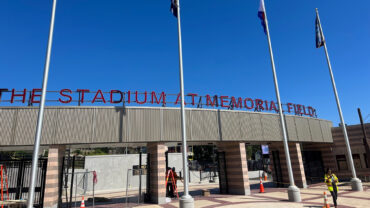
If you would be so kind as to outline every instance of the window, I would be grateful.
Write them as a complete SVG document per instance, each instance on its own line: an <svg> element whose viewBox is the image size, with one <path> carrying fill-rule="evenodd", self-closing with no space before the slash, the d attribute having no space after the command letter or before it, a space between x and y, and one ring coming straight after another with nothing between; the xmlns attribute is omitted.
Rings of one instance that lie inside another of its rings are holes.
<svg viewBox="0 0 370 208"><path fill-rule="evenodd" d="M353 160L355 168L356 169L361 169L362 168L360 156L359 154L353 154L352 157L353 155Z"/></svg>
<svg viewBox="0 0 370 208"><path fill-rule="evenodd" d="M168 152L171 153L175 153L176 151L176 147L168 147Z"/></svg>
<svg viewBox="0 0 370 208"><path fill-rule="evenodd" d="M336 158L339 171L346 170L348 170L348 167L345 155L336 155Z"/></svg>

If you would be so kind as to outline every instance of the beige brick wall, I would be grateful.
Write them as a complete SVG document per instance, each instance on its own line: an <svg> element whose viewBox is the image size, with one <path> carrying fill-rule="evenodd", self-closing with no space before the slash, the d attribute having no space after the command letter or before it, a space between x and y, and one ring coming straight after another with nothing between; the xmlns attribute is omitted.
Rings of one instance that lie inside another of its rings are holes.
<svg viewBox="0 0 370 208"><path fill-rule="evenodd" d="M307 184L305 175L303 162L301 150L300 145L299 143L291 143L290 141L289 146L289 150L292 168L295 185L301 188L306 188ZM283 185L285 186L289 186L289 180L288 171L285 153L283 143L281 142L275 142L270 145L270 150L271 164L274 180L275 182L275 173L273 161L271 153L273 151L279 151L280 163L280 168L281 166Z"/></svg>
<svg viewBox="0 0 370 208"><path fill-rule="evenodd" d="M151 200L153 203L160 204L167 203L165 202L166 194L165 180L166 170L165 153L166 149L164 143L148 143L147 146L147 150L150 155L150 190Z"/></svg>
<svg viewBox="0 0 370 208"><path fill-rule="evenodd" d="M60 176L62 166L63 158L65 151L65 146L52 146L49 148L48 159L45 187L44 204L44 208L52 208L57 207L58 203L59 190Z"/></svg>
<svg viewBox="0 0 370 208"><path fill-rule="evenodd" d="M244 143L236 142L220 142L218 146L220 151L224 151L225 153L226 160L227 178L228 190L230 194L246 195L250 195L250 187L248 174L248 170L246 154L245 145Z"/></svg>

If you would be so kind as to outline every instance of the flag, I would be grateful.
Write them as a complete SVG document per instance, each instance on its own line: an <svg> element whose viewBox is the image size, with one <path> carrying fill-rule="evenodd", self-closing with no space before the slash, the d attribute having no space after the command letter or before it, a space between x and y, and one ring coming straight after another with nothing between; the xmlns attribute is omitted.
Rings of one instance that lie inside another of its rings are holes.
<svg viewBox="0 0 370 208"><path fill-rule="evenodd" d="M321 27L320 22L318 15L316 15L315 27L316 35L316 48L319 48L324 45L324 39L322 35Z"/></svg>
<svg viewBox="0 0 370 208"><path fill-rule="evenodd" d="M265 12L264 1L262 0L260 0L260 6L258 12L258 16L261 20L261 24L262 24L265 34L267 34L266 24L265 19Z"/></svg>
<svg viewBox="0 0 370 208"><path fill-rule="evenodd" d="M178 16L178 4L177 0L171 0L171 5L170 10L175 17L177 18Z"/></svg>

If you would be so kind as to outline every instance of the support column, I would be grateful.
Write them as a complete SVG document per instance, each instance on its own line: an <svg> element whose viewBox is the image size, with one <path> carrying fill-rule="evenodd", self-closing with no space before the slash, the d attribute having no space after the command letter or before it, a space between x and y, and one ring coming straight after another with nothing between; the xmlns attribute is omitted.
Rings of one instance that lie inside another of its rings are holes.
<svg viewBox="0 0 370 208"><path fill-rule="evenodd" d="M243 195L250 195L250 187L248 174L248 170L246 154L245 145L244 143L236 142L220 142L219 145L219 150L225 152L226 166L227 178L228 190L230 194Z"/></svg>
<svg viewBox="0 0 370 208"><path fill-rule="evenodd" d="M296 186L300 188L307 188L307 184L306 180L305 173L302 156L301 150L300 143L289 143L290 156L291 158L293 173L295 181Z"/></svg>
<svg viewBox="0 0 370 208"><path fill-rule="evenodd" d="M147 150L150 156L150 171L150 187L149 192L150 196L150 200L154 203L158 204L162 204L166 203L166 198L165 175L166 168L165 155L165 147L164 143L148 143L147 146Z"/></svg>
<svg viewBox="0 0 370 208"><path fill-rule="evenodd" d="M59 189L60 181L60 176L62 169L63 157L65 153L65 146L57 145L53 146L50 146L48 152L48 158L46 176L45 186L44 201L44 208L57 208L58 206Z"/></svg>
<svg viewBox="0 0 370 208"><path fill-rule="evenodd" d="M307 184L305 175L300 143L289 142L289 149L292 167L293 171L293 175L296 186L300 188L307 188ZM279 151L280 166L281 168L282 182L284 186L288 186L289 184L288 171L286 163L286 159L284 151L284 148L282 143L274 143L270 145L270 151ZM272 164L272 166L273 178L275 175L274 165ZM272 163L275 161L271 158ZM277 179L275 178L274 178L274 182Z"/></svg>

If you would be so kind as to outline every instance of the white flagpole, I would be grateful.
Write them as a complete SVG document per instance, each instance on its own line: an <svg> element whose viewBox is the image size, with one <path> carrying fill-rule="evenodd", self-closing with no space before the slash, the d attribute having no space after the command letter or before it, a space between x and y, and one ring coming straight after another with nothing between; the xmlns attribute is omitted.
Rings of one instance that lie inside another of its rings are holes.
<svg viewBox="0 0 370 208"><path fill-rule="evenodd" d="M292 169L290 156L286 129L283 112L282 113L282 108L277 78L272 48L270 37L268 22L267 15L265 7L264 0L262 0L263 8L265 14L265 18L266 30L269 47L270 56L275 89L275 91L279 108L279 112L281 124L281 126L283 134L283 141L285 154L286 158L288 173L290 184L289 188L288 189L288 193L289 201L300 202L301 200L300 192L299 187L295 186Z"/></svg>
<svg viewBox="0 0 370 208"><path fill-rule="evenodd" d="M332 84L334 93L341 122L342 129L348 155L349 164L351 169L353 179L352 177L351 181L352 185L352 190L355 191L363 191L363 188L361 180L357 178L353 160L352 155L351 149L345 124L343 116L339 99L333 74L331 64L329 57L325 38L323 32L319 15L318 9L316 7L316 13L318 20L320 29L320 33L322 38L326 56L328 66Z"/></svg>
<svg viewBox="0 0 370 208"><path fill-rule="evenodd" d="M177 6L177 14L178 28L179 62L180 83L181 99L181 114L182 136L182 155L184 175L184 194L181 198L179 202L180 208L193 208L194 206L194 201L191 195L189 195L189 182L188 177L189 173L188 166L188 162L187 157L188 159L187 150L186 125L185 104L184 90L183 69L182 44L181 30L180 5L180 0L177 0Z"/></svg>
<svg viewBox="0 0 370 208"><path fill-rule="evenodd" d="M27 204L27 208L32 208L33 206L36 181L37 171L38 158L41 136L44 110L46 93L48 78L49 69L50 63L51 50L52 46L53 35L55 16L56 6L57 0L53 0L50 27L48 43L45 63L44 70L44 74L41 99L39 109L37 125L35 140L32 161L31 178L29 188L28 200Z"/></svg>

